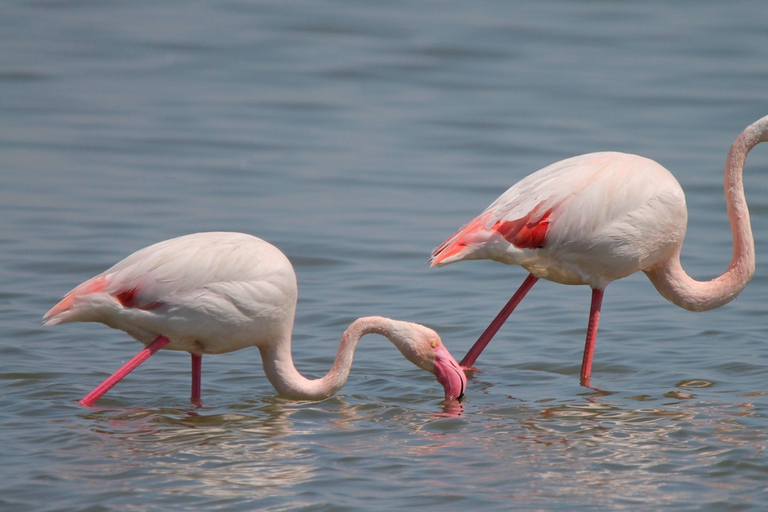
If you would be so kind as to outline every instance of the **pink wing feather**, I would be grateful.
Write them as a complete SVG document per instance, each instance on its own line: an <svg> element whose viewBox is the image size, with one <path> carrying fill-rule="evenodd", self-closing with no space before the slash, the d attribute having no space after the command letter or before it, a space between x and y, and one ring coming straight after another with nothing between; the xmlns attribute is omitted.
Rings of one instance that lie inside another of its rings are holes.
<svg viewBox="0 0 768 512"><path fill-rule="evenodd" d="M557 162L526 177L507 190L481 214L459 230L432 252L431 265L443 265L466 259L489 258L519 265L535 256L528 251L542 249L562 249L569 246L585 248L598 246L615 232L634 229L628 222L641 227L655 219L641 218L650 201L663 197L665 182L675 179L664 168L652 161L638 156L612 152L585 154ZM648 173L656 173L656 179L649 179Z"/></svg>
<svg viewBox="0 0 768 512"><path fill-rule="evenodd" d="M230 233L202 233L169 240L152 245L132 254L101 274L83 283L71 291L45 315L44 320L47 325L82 320L82 316L93 316L94 308L89 299L107 301L111 298L115 307L151 311L161 308L168 302L184 301L188 303L198 297L217 298L234 302L232 297L223 297L222 288L229 286L235 294L239 284L269 281L272 268L290 268L286 258L281 253L253 237ZM271 263L276 257L286 261L283 267L276 267Z"/></svg>

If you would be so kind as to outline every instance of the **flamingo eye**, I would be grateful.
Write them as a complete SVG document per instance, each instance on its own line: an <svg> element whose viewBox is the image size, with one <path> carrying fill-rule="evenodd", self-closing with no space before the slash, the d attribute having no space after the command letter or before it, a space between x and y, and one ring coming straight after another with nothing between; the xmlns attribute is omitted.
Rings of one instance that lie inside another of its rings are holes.
<svg viewBox="0 0 768 512"><path fill-rule="evenodd" d="M440 344L436 341L432 341L431 343L431 347L434 348L435 348Z"/></svg>

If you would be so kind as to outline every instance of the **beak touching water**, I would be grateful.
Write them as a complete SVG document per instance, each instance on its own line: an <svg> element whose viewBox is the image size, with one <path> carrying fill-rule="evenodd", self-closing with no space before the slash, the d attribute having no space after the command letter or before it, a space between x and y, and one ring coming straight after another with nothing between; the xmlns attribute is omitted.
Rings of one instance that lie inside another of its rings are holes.
<svg viewBox="0 0 768 512"><path fill-rule="evenodd" d="M439 344L433 348L435 359L435 364L434 373L439 383L443 385L445 393L446 400L462 400L467 384L467 380L463 370L443 344Z"/></svg>

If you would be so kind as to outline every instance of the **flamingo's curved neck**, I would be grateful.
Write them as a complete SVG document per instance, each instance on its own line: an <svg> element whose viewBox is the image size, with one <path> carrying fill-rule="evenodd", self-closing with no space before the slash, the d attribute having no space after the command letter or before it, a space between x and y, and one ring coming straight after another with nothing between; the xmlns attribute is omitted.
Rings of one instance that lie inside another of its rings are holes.
<svg viewBox="0 0 768 512"><path fill-rule="evenodd" d="M732 145L726 163L724 177L724 185L727 209L733 236L733 255L728 269L718 277L706 282L696 281L683 270L680 260L680 250L669 260L644 271L661 294L676 305L692 311L702 311L716 308L733 300L743 289L751 279L755 270L755 252L748 208L745 197L743 183L743 170L748 152L759 143L768 141L768 115L753 123L745 129Z"/></svg>
<svg viewBox="0 0 768 512"><path fill-rule="evenodd" d="M309 399L322 399L332 396L346 383L352 363L355 349L359 341L364 335L373 333L383 335L399 348L407 342L387 327L389 320L382 317L365 317L358 319L349 326L342 336L337 354L333 366L323 378L309 379L300 374L294 365L291 353L290 333L287 334L287 338L260 348L263 366L266 375L279 394L288 398Z"/></svg>

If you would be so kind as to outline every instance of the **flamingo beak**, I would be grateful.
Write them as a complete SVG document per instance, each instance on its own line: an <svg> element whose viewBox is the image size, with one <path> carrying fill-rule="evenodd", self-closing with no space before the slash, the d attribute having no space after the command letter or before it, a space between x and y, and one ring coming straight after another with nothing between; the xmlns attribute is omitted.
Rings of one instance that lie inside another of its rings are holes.
<svg viewBox="0 0 768 512"><path fill-rule="evenodd" d="M460 400L464 397L464 393L467 385L467 380L463 370L443 344L439 344L433 348L435 359L434 373L438 381L444 388L446 400Z"/></svg>

